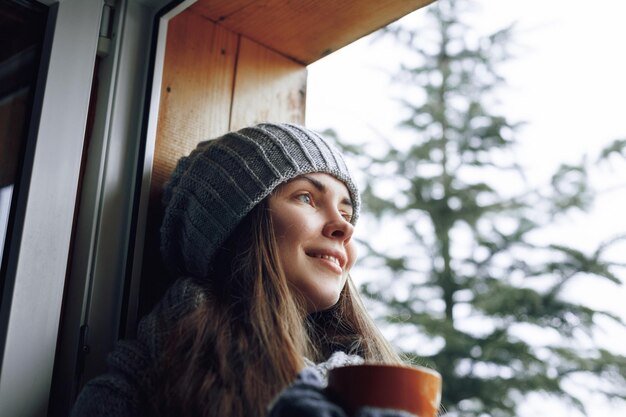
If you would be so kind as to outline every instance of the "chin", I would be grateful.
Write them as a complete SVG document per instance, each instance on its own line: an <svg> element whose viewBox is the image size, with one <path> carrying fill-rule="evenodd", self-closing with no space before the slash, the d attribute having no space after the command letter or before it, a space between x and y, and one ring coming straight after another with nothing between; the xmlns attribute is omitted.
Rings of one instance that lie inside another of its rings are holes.
<svg viewBox="0 0 626 417"><path fill-rule="evenodd" d="M324 297L323 299L319 299L315 302L311 302L308 307L309 313L321 312L322 311L327 310L335 306L339 300L339 292L337 294L331 297Z"/></svg>

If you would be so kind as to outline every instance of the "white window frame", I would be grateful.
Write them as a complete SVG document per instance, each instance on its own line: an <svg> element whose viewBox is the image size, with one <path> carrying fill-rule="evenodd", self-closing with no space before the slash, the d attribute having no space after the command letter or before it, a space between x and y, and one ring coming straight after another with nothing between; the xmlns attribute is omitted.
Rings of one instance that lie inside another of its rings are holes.
<svg viewBox="0 0 626 417"><path fill-rule="evenodd" d="M4 337L0 369L0 416L45 416L50 387L71 235L94 60L97 44L102 0L66 0L51 4L29 132L29 142L35 145L29 178L23 178L23 187L18 191L17 204L19 241L9 249L0 319L0 331Z"/></svg>

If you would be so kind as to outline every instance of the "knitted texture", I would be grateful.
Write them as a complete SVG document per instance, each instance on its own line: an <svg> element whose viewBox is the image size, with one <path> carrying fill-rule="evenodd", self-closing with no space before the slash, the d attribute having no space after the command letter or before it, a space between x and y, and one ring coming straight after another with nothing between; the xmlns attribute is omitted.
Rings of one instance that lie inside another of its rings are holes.
<svg viewBox="0 0 626 417"><path fill-rule="evenodd" d="M164 190L163 201L166 207L161 230L161 253L166 264L174 273L197 277L206 277L214 252L228 237L243 218L279 185L300 175L318 172L330 174L345 184L350 194L353 207L352 224L356 222L360 207L359 194L343 158L337 149L315 132L298 125L265 123L226 134L219 138L201 143L187 156L180 159Z"/></svg>
<svg viewBox="0 0 626 417"><path fill-rule="evenodd" d="M89 381L82 390L72 410L71 417L127 417L145 415L148 408L148 398L153 395L154 373L154 365L162 355L167 340L183 317L196 309L207 298L203 289L193 278L181 278L174 283L149 315L143 317L138 326L137 339L119 341L107 358L108 372Z"/></svg>

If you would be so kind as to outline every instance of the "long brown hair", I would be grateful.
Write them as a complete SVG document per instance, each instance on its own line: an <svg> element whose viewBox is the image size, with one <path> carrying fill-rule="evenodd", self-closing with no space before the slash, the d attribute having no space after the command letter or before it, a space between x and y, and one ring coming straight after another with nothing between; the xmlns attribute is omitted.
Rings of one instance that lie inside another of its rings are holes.
<svg viewBox="0 0 626 417"><path fill-rule="evenodd" d="M276 240L266 198L250 212L216 254L208 278L201 280L207 294L207 301L183 319L169 341L168 346L156 367L157 376L152 401L154 414L194 416L262 416L274 396L288 385L305 365L304 357L317 361L323 361L336 350L359 354L368 362L401 363L400 359L379 332L366 312L350 279L343 289L338 304L326 311L308 315L289 286L279 261Z"/></svg>

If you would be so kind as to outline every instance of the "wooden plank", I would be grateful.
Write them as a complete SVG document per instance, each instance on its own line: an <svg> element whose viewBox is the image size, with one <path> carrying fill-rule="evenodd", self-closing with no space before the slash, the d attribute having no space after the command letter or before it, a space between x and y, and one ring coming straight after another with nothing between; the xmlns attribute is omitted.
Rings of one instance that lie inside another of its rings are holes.
<svg viewBox="0 0 626 417"><path fill-rule="evenodd" d="M307 72L305 67L273 51L246 38L241 38L238 59L231 117L231 131L264 121L304 123Z"/></svg>
<svg viewBox="0 0 626 417"><path fill-rule="evenodd" d="M178 15L169 22L163 74L152 182L152 188L160 189L169 176L180 156L187 154L194 148L199 141L213 138L228 131L232 89L237 50L237 36L223 28L194 13L187 11Z"/></svg>
<svg viewBox="0 0 626 417"><path fill-rule="evenodd" d="M429 3L434 0L328 0L306 1L280 0L200 0L190 7L209 19L222 25L234 32L241 34L304 64L309 64Z"/></svg>

